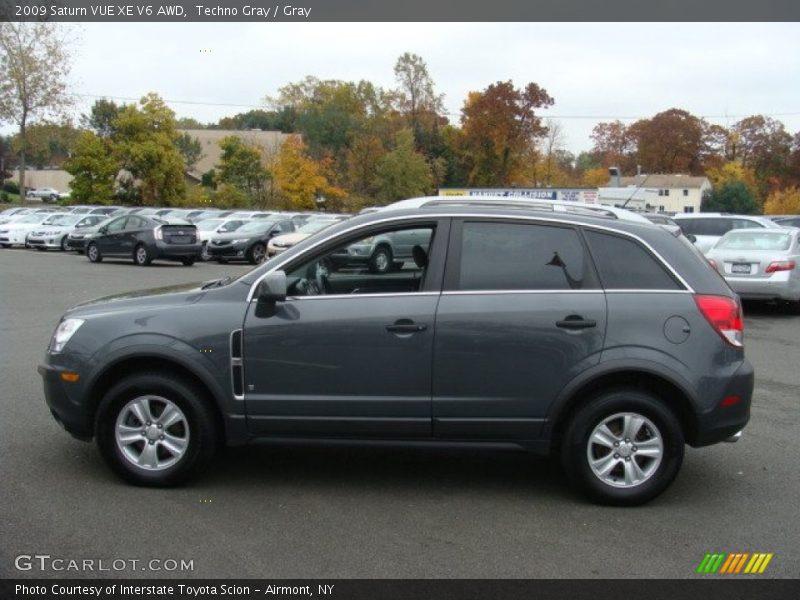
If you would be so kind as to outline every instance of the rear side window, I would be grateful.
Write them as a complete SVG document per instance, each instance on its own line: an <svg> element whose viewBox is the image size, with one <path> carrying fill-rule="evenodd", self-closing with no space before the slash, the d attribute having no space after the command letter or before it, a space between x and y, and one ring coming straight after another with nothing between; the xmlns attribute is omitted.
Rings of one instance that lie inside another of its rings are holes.
<svg viewBox="0 0 800 600"><path fill-rule="evenodd" d="M587 230L586 234L601 281L606 289L647 290L677 290L682 288L656 258L640 244L628 238Z"/></svg>
<svg viewBox="0 0 800 600"><path fill-rule="evenodd" d="M468 222L463 224L458 284L456 289L465 290L562 290L591 289L597 287L593 273L588 266L586 252L578 234L574 229L552 226L508 223Z"/></svg>

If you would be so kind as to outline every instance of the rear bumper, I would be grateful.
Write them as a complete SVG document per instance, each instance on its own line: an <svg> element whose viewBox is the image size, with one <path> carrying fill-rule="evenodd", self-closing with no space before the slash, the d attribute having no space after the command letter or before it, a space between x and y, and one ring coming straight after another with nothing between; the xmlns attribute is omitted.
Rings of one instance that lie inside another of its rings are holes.
<svg viewBox="0 0 800 600"><path fill-rule="evenodd" d="M65 430L78 439L87 440L93 437L93 429L92 416L83 404L76 401L78 388L78 384L63 381L60 375L65 369L50 365L44 364L38 366L37 370L42 377L46 402L54 418Z"/></svg>
<svg viewBox="0 0 800 600"><path fill-rule="evenodd" d="M745 360L730 380L725 392L711 410L698 416L696 429L693 438L688 441L693 447L705 446L725 441L739 433L743 430L749 421L754 381L754 373L752 365ZM739 399L729 406L723 406L723 400L734 397Z"/></svg>
<svg viewBox="0 0 800 600"><path fill-rule="evenodd" d="M778 272L779 277L750 278L730 277L726 276L726 280L732 289L743 299L758 300L767 300L776 299L793 301L800 300L800 280L788 277Z"/></svg>
<svg viewBox="0 0 800 600"><path fill-rule="evenodd" d="M201 243L189 244L170 244L158 241L152 249L154 252L154 258L169 259L194 258L199 258L201 251Z"/></svg>

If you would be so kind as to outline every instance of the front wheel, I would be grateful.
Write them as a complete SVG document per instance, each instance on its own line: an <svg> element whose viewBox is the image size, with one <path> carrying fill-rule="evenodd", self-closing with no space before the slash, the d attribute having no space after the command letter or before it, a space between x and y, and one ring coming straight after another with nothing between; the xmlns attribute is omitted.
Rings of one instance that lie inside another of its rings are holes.
<svg viewBox="0 0 800 600"><path fill-rule="evenodd" d="M392 268L393 264L392 253L391 249L385 246L381 246L375 250L369 262L369 270L374 273L383 274L388 273Z"/></svg>
<svg viewBox="0 0 800 600"><path fill-rule="evenodd" d="M675 479L682 463L684 452L684 436L679 421L658 397L644 391L620 389L602 393L590 401L575 414L565 432L562 449L562 461L569 479L591 498L599 503L626 506L642 504L661 494Z"/></svg>
<svg viewBox="0 0 800 600"><path fill-rule="evenodd" d="M196 259L193 257L185 257L181 258L181 261L184 266L193 266L195 262Z"/></svg>
<svg viewBox="0 0 800 600"><path fill-rule="evenodd" d="M98 247L96 243L90 243L86 249L86 254L90 262L94 263L98 263L102 261L102 256Z"/></svg>
<svg viewBox="0 0 800 600"><path fill-rule="evenodd" d="M248 262L253 265L259 264L264 261L266 254L266 248L264 244L259 242L260 243L256 243L248 250L247 255Z"/></svg>
<svg viewBox="0 0 800 600"><path fill-rule="evenodd" d="M206 262L210 260L212 258L210 253L208 249L208 245L207 242L203 242L201 249L200 257L201 261Z"/></svg>
<svg viewBox="0 0 800 600"><path fill-rule="evenodd" d="M214 417L200 390L190 382L175 377L168 373L152 372L129 376L109 390L102 399L98 411L96 425L97 443L105 460L118 475L130 483L152 486L167 486L182 483L210 461L216 448L217 436Z"/></svg>
<svg viewBox="0 0 800 600"><path fill-rule="evenodd" d="M64 236L61 240L60 244L60 248L62 252L64 252L68 250L67 243L67 236Z"/></svg>

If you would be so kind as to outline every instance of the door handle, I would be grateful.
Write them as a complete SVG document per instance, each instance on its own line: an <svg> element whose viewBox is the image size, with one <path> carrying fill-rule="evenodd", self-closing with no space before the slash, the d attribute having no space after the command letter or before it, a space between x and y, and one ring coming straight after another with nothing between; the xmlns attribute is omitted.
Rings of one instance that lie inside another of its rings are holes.
<svg viewBox="0 0 800 600"><path fill-rule="evenodd" d="M556 322L556 326L560 328L577 330L596 327L597 323L596 320L586 319L579 315L570 315L561 320Z"/></svg>
<svg viewBox="0 0 800 600"><path fill-rule="evenodd" d="M392 324L386 325L386 330L391 333L402 334L410 334L424 331L428 328L426 324L417 324L410 320L406 319L401 319Z"/></svg>

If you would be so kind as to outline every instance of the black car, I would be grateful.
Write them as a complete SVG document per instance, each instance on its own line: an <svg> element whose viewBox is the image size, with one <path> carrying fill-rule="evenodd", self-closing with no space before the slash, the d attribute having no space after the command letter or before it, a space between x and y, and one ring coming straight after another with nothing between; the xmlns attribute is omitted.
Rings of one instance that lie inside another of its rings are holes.
<svg viewBox="0 0 800 600"><path fill-rule="evenodd" d="M187 266L193 265L200 253L201 246L197 238L196 226L186 223L170 223L157 218L138 215L124 215L110 220L98 228L96 232L85 238L85 251L90 262L100 262L105 257L131 257L135 264L142 266L148 265L155 259L178 260Z"/></svg>
<svg viewBox="0 0 800 600"><path fill-rule="evenodd" d="M259 219L246 223L231 233L219 234L209 241L206 248L210 258L222 262L237 260L243 260L256 265L266 258L268 240L277 235L293 232L295 228L293 221L289 218L278 217L269 219Z"/></svg>

